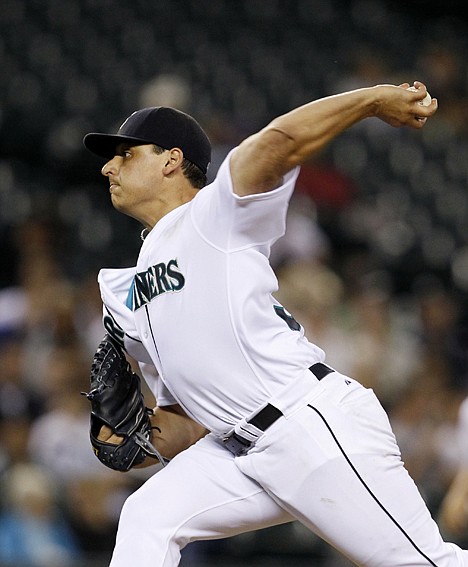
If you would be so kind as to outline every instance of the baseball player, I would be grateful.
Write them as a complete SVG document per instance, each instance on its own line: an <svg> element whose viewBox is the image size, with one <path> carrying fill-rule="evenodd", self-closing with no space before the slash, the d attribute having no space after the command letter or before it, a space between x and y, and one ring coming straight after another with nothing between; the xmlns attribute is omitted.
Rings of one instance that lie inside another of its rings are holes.
<svg viewBox="0 0 468 567"><path fill-rule="evenodd" d="M170 107L145 108L132 114L115 134L90 133L83 142L90 151L107 159L101 171L108 180L113 207L143 223L145 236L135 268L103 269L99 275L107 337L99 349L92 370L92 439L98 458L121 470L161 461L168 466L161 467L126 502L122 510L111 567L178 566L181 549L192 541L224 537L297 519L360 566L468 566L468 553L444 540L402 462L387 416L372 391L326 365L323 350L308 340L292 314L273 297L278 285L268 260L271 245L285 232L285 215L301 164L343 131L365 118L376 117L395 127L421 128L438 107L436 99L423 108L419 103L427 94L426 85L415 81L416 93L406 85L377 85L319 99L279 117L230 152L212 184L203 187L210 158L210 142L195 119ZM155 411L138 411L137 422L145 422L141 430L120 427L127 418L114 420L108 407L117 366L119 347L135 358L158 403ZM133 453L125 454L129 437Z"/></svg>

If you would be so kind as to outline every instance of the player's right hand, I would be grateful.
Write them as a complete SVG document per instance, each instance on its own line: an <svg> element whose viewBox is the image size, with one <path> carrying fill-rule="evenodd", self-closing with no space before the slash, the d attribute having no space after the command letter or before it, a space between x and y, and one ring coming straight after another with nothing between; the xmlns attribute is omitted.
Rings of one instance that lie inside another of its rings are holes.
<svg viewBox="0 0 468 567"><path fill-rule="evenodd" d="M375 116L385 122L394 127L407 126L418 129L423 127L427 119L437 111L438 104L436 99L433 99L430 105L424 106L420 105L421 96L423 99L427 92L426 86L422 83L416 81L414 84L421 89L416 92L408 90L409 83L404 83L398 86L392 85L378 85L372 88L376 97Z"/></svg>

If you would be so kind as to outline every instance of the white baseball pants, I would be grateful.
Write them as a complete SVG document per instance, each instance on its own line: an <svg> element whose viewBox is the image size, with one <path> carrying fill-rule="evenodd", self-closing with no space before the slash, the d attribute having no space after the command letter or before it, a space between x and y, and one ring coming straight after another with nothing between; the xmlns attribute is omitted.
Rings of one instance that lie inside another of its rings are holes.
<svg viewBox="0 0 468 567"><path fill-rule="evenodd" d="M179 565L181 549L191 541L221 538L297 519L358 565L373 567L468 567L468 552L453 544L444 542L414 483L404 467L386 414L374 394L353 380L335 372L311 387L311 392L296 403L287 415L273 423L246 456L235 457L211 434L178 456L129 497L122 510L111 567L166 567Z"/></svg>

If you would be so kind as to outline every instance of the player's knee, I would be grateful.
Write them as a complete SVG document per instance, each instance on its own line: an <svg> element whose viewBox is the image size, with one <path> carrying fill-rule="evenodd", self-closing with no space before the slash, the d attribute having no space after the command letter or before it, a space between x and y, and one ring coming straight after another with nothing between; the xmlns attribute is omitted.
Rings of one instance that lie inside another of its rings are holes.
<svg viewBox="0 0 468 567"><path fill-rule="evenodd" d="M178 566L181 558L181 549L184 545L176 535L177 530L164 519L164 512L156 506L138 491L128 497L123 506L121 512L114 551L112 566L141 565L151 565L155 567L173 567Z"/></svg>
<svg viewBox="0 0 468 567"><path fill-rule="evenodd" d="M167 508L159 502L157 497L153 494L150 499L143 486L127 498L123 506L120 517L119 526L119 531L126 530L137 532L141 538L143 534L151 540L153 545L160 545L165 548L175 546L180 549L186 545L186 539L180 532L181 518L176 516L173 512L174 507Z"/></svg>
<svg viewBox="0 0 468 567"><path fill-rule="evenodd" d="M143 486L127 497L122 508L120 518L120 524L124 524L127 526L132 526L140 532L150 527L154 529L158 528L158 524L161 520L161 517L156 508L157 508L157 499L149 498Z"/></svg>

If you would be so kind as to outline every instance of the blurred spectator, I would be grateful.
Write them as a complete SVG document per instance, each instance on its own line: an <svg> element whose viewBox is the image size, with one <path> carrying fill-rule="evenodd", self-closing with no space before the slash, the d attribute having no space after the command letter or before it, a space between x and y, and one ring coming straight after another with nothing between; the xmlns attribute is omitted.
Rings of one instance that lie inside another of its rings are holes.
<svg viewBox="0 0 468 567"><path fill-rule="evenodd" d="M311 199L305 195L299 194L292 197L287 215L285 235L273 244L270 256L270 261L275 270L290 263L307 262L313 263L325 261L331 253L331 245L327 235L318 224L315 205Z"/></svg>
<svg viewBox="0 0 468 567"><path fill-rule="evenodd" d="M0 424L3 420L20 418L35 419L42 411L43 407L41 395L28 388L24 381L24 369L23 342L20 335L12 334L0 339Z"/></svg>
<svg viewBox="0 0 468 567"><path fill-rule="evenodd" d="M421 491L430 509L435 511L447 487L455 466L455 432L451 416L454 405L454 394L425 370L421 371L405 388L399 391L397 398L393 399L389 417L400 448L405 465Z"/></svg>
<svg viewBox="0 0 468 567"><path fill-rule="evenodd" d="M203 116L203 126L210 140L212 148L211 159L207 174L207 179L209 183L213 181L220 166L231 149L233 149L242 139L241 133L232 120L220 111L212 109L203 110L199 113Z"/></svg>
<svg viewBox="0 0 468 567"><path fill-rule="evenodd" d="M79 284L75 295L74 318L74 324L77 335L85 351L89 356L91 361L99 343L104 335L105 331L102 320L103 315L102 310L102 302L97 281L97 275L94 271L93 273L87 274Z"/></svg>
<svg viewBox="0 0 468 567"><path fill-rule="evenodd" d="M0 289L0 338L7 337L7 338L12 335L19 334L23 327L26 316L27 307L24 300L24 290L19 286L8 286L8 287Z"/></svg>
<svg viewBox="0 0 468 567"><path fill-rule="evenodd" d="M467 370L465 363L467 359L466 350L468 343L466 335L465 321L462 306L454 294L449 291L439 279L429 276L423 276L416 281L414 287L414 296L417 307L420 324L420 338L421 345L430 361L432 366L439 368L439 377L444 377L446 385L465 389L467 385Z"/></svg>
<svg viewBox="0 0 468 567"><path fill-rule="evenodd" d="M138 108L142 108L156 106L171 106L186 112L191 113L191 109L192 103L190 86L180 75L168 73L163 73L148 81L142 86L139 97Z"/></svg>
<svg viewBox="0 0 468 567"><path fill-rule="evenodd" d="M53 481L41 467L27 463L13 465L4 476L2 493L6 500L4 510L0 517L0 563L6 567L65 567L77 564L81 554L68 523L60 511L58 498Z"/></svg>
<svg viewBox="0 0 468 567"><path fill-rule="evenodd" d="M398 81L392 79L393 72L390 58L388 52L373 43L369 43L363 40L358 40L348 49L345 56L347 61L348 70L337 79L331 86L332 92L344 92L348 90L365 87L383 82L398 83Z"/></svg>
<svg viewBox="0 0 468 567"><path fill-rule="evenodd" d="M281 303L285 305L299 323L303 326L305 335L327 353L327 363L339 370L343 371L353 365L354 353L346 329L345 309L343 304L344 296L344 287L340 277L329 268L319 262L296 261L288 264L279 270L279 291L276 295Z"/></svg>
<svg viewBox="0 0 468 567"><path fill-rule="evenodd" d="M47 469L56 482L63 483L80 476L99 473L105 471L93 454L89 441L89 401L79 393L89 388L89 362L83 353L80 345L72 344L70 345L53 347L49 353L41 386L45 407L44 413L35 420L31 428L29 443L29 454L34 461Z"/></svg>
<svg viewBox="0 0 468 567"><path fill-rule="evenodd" d="M406 313L392 293L392 289L385 274L373 273L361 278L360 286L353 293L351 300L352 312L355 319L352 330L352 347L356 355L352 368L351 374L366 386L374 389L384 405L389 407L402 390L406 390L420 366L421 356L415 328L413 328L413 318Z"/></svg>
<svg viewBox="0 0 468 567"><path fill-rule="evenodd" d="M3 419L0 423L0 472L7 469L15 464L23 462L27 453L27 446L32 420L30 416L24 415Z"/></svg>
<svg viewBox="0 0 468 567"><path fill-rule="evenodd" d="M23 461L27 452L26 448L31 424L43 411L43 401L40 392L31 390L24 380L24 369L23 340L22 335L13 334L3 335L0 341L0 471L4 470L16 463Z"/></svg>
<svg viewBox="0 0 468 567"><path fill-rule="evenodd" d="M58 238L53 225L46 220L33 218L18 227L16 241L17 252L18 280L16 285L0 291L0 307L5 308L6 313L2 310L0 317L5 332L21 333L23 339L21 356L23 360L23 379L26 386L39 395L44 368L48 353L54 343L64 343L74 340L76 332L73 319L74 313L75 287L64 275L57 256Z"/></svg>
<svg viewBox="0 0 468 567"><path fill-rule="evenodd" d="M316 208L326 214L335 213L349 206L356 197L358 190L357 186L352 179L343 172L337 169L322 156L319 156L303 165L299 174L296 191L298 195L305 195L309 197L314 204Z"/></svg>
<svg viewBox="0 0 468 567"><path fill-rule="evenodd" d="M437 121L444 121L455 131L462 134L467 134L466 126L468 117L467 104L466 83L464 75L465 71L465 63L461 51L462 46L459 38L450 26L441 22L439 26L435 25L432 34L426 35L426 40L418 51L416 64L424 76L427 83L431 85L431 92L440 102L440 113L437 117Z"/></svg>
<svg viewBox="0 0 468 567"><path fill-rule="evenodd" d="M460 406L458 414L456 447L458 451L458 461L456 473L453 478L440 507L440 517L442 529L449 534L451 538L458 542L466 544L468 541L468 432L468 397L465 397Z"/></svg>
<svg viewBox="0 0 468 567"><path fill-rule="evenodd" d="M89 554L100 555L111 552L119 514L125 498L142 482L137 475L122 475L107 468L96 459L89 440L89 416L90 406L88 400L80 393L89 389L89 360L79 343L56 346L50 351L44 375L43 394L46 405L45 412L32 423L28 443L28 452L32 460L43 468L61 491L65 508L70 522L83 550Z"/></svg>

